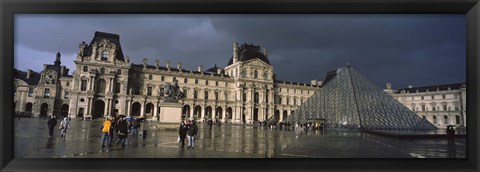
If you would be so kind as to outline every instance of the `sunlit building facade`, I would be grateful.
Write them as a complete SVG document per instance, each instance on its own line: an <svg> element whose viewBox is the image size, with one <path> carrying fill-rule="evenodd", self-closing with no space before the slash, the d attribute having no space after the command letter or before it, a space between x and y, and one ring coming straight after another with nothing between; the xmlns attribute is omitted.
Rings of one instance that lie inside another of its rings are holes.
<svg viewBox="0 0 480 172"><path fill-rule="evenodd" d="M180 101L182 105L182 116L200 121L210 119L238 123L252 123L256 121L284 121L287 117L292 112L319 89L320 85L315 80L310 83L295 83L275 80L274 69L269 60L268 50L255 45L234 43L232 55L224 68L214 66L205 70L201 64L196 70L184 69L181 63L172 66L169 61L161 63L158 59L150 63L146 57L141 64L130 63L128 56L124 56L120 43L119 35L110 33L96 32L90 43L80 42L79 51L74 61L76 66L73 75L68 75L68 69L60 64L60 53L57 54L56 60L53 65L46 65L43 71L39 73L30 70L26 72L15 70L15 112L31 112L35 117L46 116L68 116L72 118L115 116L121 114L155 120L159 114L164 99L159 93L165 83L177 82L180 88L186 95L185 99Z"/></svg>

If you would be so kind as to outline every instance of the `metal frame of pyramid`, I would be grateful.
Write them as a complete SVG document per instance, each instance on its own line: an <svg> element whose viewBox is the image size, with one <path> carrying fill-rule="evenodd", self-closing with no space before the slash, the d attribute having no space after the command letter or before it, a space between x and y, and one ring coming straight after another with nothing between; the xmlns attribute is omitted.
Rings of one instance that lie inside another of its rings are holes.
<svg viewBox="0 0 480 172"><path fill-rule="evenodd" d="M348 66L337 69L336 76L328 82L290 115L287 120L302 123L306 122L310 119L325 119L325 127L330 128L353 128L373 130L383 130L387 129L402 130L423 130L436 129L436 127L427 120L422 118L399 102L390 95L370 81L349 65Z"/></svg>

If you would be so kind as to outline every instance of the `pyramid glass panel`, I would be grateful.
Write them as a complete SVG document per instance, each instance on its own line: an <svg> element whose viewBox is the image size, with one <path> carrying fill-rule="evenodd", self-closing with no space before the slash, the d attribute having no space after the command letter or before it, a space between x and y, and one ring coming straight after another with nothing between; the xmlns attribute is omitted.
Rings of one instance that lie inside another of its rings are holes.
<svg viewBox="0 0 480 172"><path fill-rule="evenodd" d="M310 119L325 119L325 126L331 128L351 128L374 129L437 129L434 125L417 115L380 88L374 84L350 66L337 69L336 76L327 83L304 103L295 112L291 114L287 120L299 122L306 122Z"/></svg>

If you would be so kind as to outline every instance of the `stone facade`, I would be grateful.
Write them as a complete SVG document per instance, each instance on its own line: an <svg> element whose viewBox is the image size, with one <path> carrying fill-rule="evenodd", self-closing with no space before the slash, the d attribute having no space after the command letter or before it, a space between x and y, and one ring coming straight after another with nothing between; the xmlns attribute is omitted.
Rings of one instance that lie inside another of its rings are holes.
<svg viewBox="0 0 480 172"><path fill-rule="evenodd" d="M387 83L385 91L391 95L408 108L427 120L439 128L446 128L447 125L466 126L466 83L462 83L442 85L433 86L415 87L410 86L406 88L402 88L397 90L392 89L391 83Z"/></svg>
<svg viewBox="0 0 480 172"><path fill-rule="evenodd" d="M273 67L269 62L267 48L260 51L260 47L247 44L240 45L233 43L233 55L225 68L215 66L204 71L202 65L195 70L182 69L182 64L177 64L175 68L168 61L163 65L156 59L153 65L148 64L148 59L144 59L143 64L130 64L128 57L123 55L119 39L119 35L101 32L97 32L89 45L83 42L79 45L79 51L75 60L76 67L73 75L68 75L68 69L60 65L60 53L53 65L45 65L45 69L40 74L39 81L30 81L18 75L15 78L15 110L19 112L30 110L36 117L48 115L61 116L67 115L72 118L89 117L97 118L110 115L120 115L133 116L156 120L164 99L159 93L163 84L177 80L180 88L186 95L185 99L181 100L183 118L192 118L199 121L210 119L238 123L251 123L264 120L277 121L282 121L321 87L315 80L310 84L279 81L275 79ZM26 109L28 103L32 103L33 109ZM29 89L33 89L33 93L29 94ZM20 71L16 73L26 73Z"/></svg>

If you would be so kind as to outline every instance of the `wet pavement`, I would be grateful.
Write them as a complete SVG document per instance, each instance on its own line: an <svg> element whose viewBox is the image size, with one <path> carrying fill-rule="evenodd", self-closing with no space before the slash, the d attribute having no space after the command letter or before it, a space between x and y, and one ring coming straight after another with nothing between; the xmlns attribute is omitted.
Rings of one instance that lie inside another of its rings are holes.
<svg viewBox="0 0 480 172"><path fill-rule="evenodd" d="M213 126L211 130L205 124L199 124L199 132L197 136L195 149L182 149L177 141L178 131L161 129L160 124L153 122L148 122L143 126L147 131L147 137L134 136L127 139L127 145L123 148L119 145L101 148L101 129L102 121L84 121L77 119L71 120L71 127L68 131L65 139L60 138L60 131L56 127L53 137L48 138L47 120L35 118L25 118L20 120L15 120L14 143L15 157L26 158L466 158L465 138L456 139L456 145L448 146L446 139L426 139L404 140L382 137L358 131L329 130L323 133L318 131L298 136L292 131L258 128L250 126L227 125Z"/></svg>

